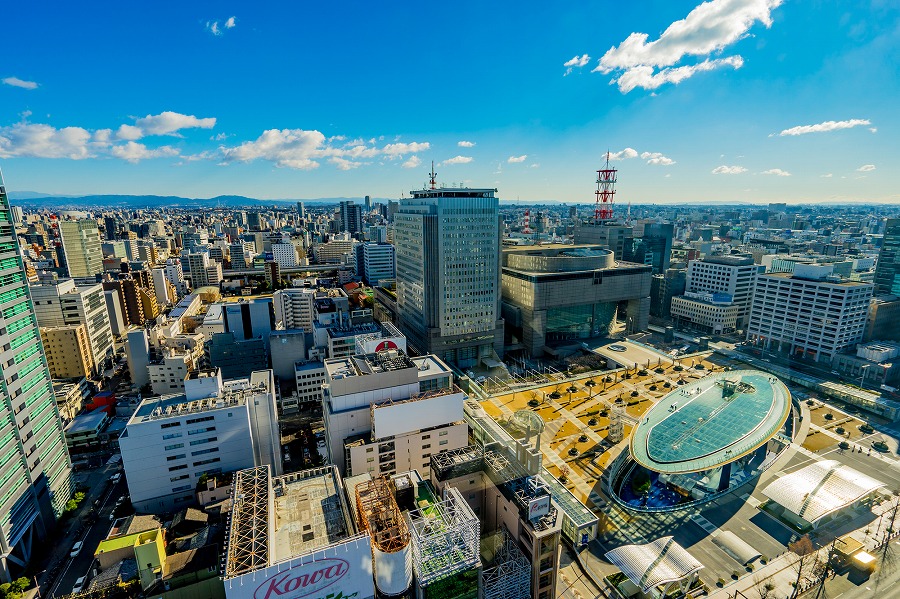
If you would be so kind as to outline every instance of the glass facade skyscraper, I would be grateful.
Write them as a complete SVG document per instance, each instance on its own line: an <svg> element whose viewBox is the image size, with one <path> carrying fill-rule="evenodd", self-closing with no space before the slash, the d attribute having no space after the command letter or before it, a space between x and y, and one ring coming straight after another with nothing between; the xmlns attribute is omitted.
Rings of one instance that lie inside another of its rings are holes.
<svg viewBox="0 0 900 599"><path fill-rule="evenodd" d="M30 558L32 546L49 530L71 496L71 466L26 278L4 184L0 173L0 372L2 376L0 396L0 579L7 580L20 574Z"/></svg>
<svg viewBox="0 0 900 599"><path fill-rule="evenodd" d="M900 295L900 219L887 219L882 245L877 262L875 275L876 295Z"/></svg>
<svg viewBox="0 0 900 599"><path fill-rule="evenodd" d="M465 367L503 355L503 322L500 315L499 262L500 237L498 200L493 189L439 188L412 191L412 198L402 200L394 218L395 230L397 302L399 325L411 345L418 353L434 353L445 361Z"/></svg>

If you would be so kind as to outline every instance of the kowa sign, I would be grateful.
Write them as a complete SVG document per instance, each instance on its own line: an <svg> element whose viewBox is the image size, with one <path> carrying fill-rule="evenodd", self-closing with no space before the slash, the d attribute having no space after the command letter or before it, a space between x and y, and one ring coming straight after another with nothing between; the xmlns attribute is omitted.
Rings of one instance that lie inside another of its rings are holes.
<svg viewBox="0 0 900 599"><path fill-rule="evenodd" d="M365 536L314 553L291 562L285 562L225 581L227 599L372 599L374 595L370 538Z"/></svg>

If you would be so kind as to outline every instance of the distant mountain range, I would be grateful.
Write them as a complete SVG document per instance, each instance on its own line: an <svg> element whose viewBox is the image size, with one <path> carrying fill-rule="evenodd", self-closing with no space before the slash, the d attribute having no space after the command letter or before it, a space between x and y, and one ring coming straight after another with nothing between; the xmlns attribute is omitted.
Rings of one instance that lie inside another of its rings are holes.
<svg viewBox="0 0 900 599"><path fill-rule="evenodd" d="M175 196L141 195L58 195L29 191L10 191L8 195L11 202L24 208L69 209L82 209L95 207L126 208L155 208L166 206L183 208L196 207L226 207L230 208L243 207L256 207L295 203L300 201L311 204L336 204L342 201L363 202L362 198L348 198L344 197L305 199L259 199L242 196L218 196L206 199ZM387 202L382 198L372 198L373 202Z"/></svg>

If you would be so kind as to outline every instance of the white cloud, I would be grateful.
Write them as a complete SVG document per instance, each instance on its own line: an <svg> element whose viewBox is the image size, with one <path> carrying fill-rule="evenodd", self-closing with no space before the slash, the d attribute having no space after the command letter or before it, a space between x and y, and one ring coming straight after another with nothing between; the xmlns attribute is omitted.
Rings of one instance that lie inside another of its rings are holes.
<svg viewBox="0 0 900 599"><path fill-rule="evenodd" d="M327 160L331 163L335 165L340 170L346 171L351 170L357 168L364 163L348 160L342 157L332 156Z"/></svg>
<svg viewBox="0 0 900 599"><path fill-rule="evenodd" d="M588 54L584 54L580 56L576 55L571 59L565 62L563 65L566 69L564 76L572 73L574 68L581 68L587 65L590 60L590 56Z"/></svg>
<svg viewBox="0 0 900 599"><path fill-rule="evenodd" d="M640 154L641 159L647 160L647 164L656 165L669 166L675 164L676 162L670 158L669 158L658 152L644 152Z"/></svg>
<svg viewBox="0 0 900 599"><path fill-rule="evenodd" d="M870 172L876 170L876 169L875 165L871 164L865 164L867 165L863 165L857 169L855 169L859 172Z"/></svg>
<svg viewBox="0 0 900 599"><path fill-rule="evenodd" d="M374 145L376 140L354 139L342 145L333 145L332 141L343 141L346 137L336 136L328 139L318 130L286 129L271 129L263 132L257 140L245 142L235 147L220 147L223 163L242 162L250 162L258 159L270 161L278 167L306 170L317 168L320 164L319 160L325 158L341 170L348 170L368 163L358 161L362 159L383 156L389 159L395 159L407 154L413 154L430 149L430 143L426 142L392 143L380 148Z"/></svg>
<svg viewBox="0 0 900 599"><path fill-rule="evenodd" d="M421 163L421 159L416 155L412 155L407 161L403 162L401 166L404 168L414 168L418 167Z"/></svg>
<svg viewBox="0 0 900 599"><path fill-rule="evenodd" d="M743 64L743 59L739 56L731 56L724 58L711 60L707 59L697 64L671 68L665 68L655 73L653 67L644 65L633 67L624 72L616 81L621 92L627 93L638 87L649 90L656 89L667 83L677 84L691 77L698 72L708 71L725 66L731 66L735 69L739 69Z"/></svg>
<svg viewBox="0 0 900 599"><path fill-rule="evenodd" d="M218 21L209 22L209 20L206 24L206 28L215 36L221 36L223 32L220 28Z"/></svg>
<svg viewBox="0 0 900 599"><path fill-rule="evenodd" d="M1 80L3 83L10 86L31 90L35 89L39 86L36 82L24 80L14 76L12 77L7 77Z"/></svg>
<svg viewBox="0 0 900 599"><path fill-rule="evenodd" d="M212 129L216 123L216 118L212 117L204 118L199 118L193 115L187 115L169 111L165 111L157 115L150 115L136 119L135 126L141 129L145 135L161 135L176 134L179 130L193 128Z"/></svg>
<svg viewBox="0 0 900 599"><path fill-rule="evenodd" d="M538 163L533 163L529 165L529 168L539 168L540 166L540 164Z"/></svg>
<svg viewBox="0 0 900 599"><path fill-rule="evenodd" d="M236 26L236 17L232 16L225 21L224 26L226 29L230 29Z"/></svg>
<svg viewBox="0 0 900 599"><path fill-rule="evenodd" d="M747 171L747 169L741 166L729 166L723 165L711 170L712 174L726 174L730 175L743 173Z"/></svg>
<svg viewBox="0 0 900 599"><path fill-rule="evenodd" d="M635 88L654 89L665 83L678 83L701 71L706 71L723 66L738 68L744 63L739 55L710 61L710 56L746 37L749 30L757 21L768 27L772 25L771 10L781 5L783 0L710 0L697 6L683 19L672 23L656 40L650 41L647 33L632 33L620 44L609 49L601 58L594 72L620 74L610 83L618 83L620 91L627 93ZM686 57L706 57L701 63L672 68Z"/></svg>
<svg viewBox="0 0 900 599"><path fill-rule="evenodd" d="M222 132L210 137L210 141L223 141L228 137L226 133Z"/></svg>
<svg viewBox="0 0 900 599"><path fill-rule="evenodd" d="M875 133L877 133L877 129L876 127L873 127L869 128L870 132L874 134Z"/></svg>
<svg viewBox="0 0 900 599"><path fill-rule="evenodd" d="M441 165L454 165L471 163L474 159L471 157L459 155L441 162Z"/></svg>
<svg viewBox="0 0 900 599"><path fill-rule="evenodd" d="M149 149L143 144L133 141L128 141L126 144L113 146L110 150L110 154L115 157L122 159L134 164L144 159L177 156L180 152L172 146L164 146L154 149Z"/></svg>
<svg viewBox="0 0 900 599"><path fill-rule="evenodd" d="M405 154L422 152L430 149L430 143L426 142L413 142L409 143L394 143L385 145L380 152L389 157L395 157Z"/></svg>
<svg viewBox="0 0 900 599"><path fill-rule="evenodd" d="M832 178L833 176L833 174L832 173L828 173L823 175L819 176L822 178Z"/></svg>
<svg viewBox="0 0 900 599"><path fill-rule="evenodd" d="M263 132L256 140L245 142L238 146L230 148L221 148L224 163L237 162L247 162L262 159L272 162L278 167L306 170L318 168L319 164L315 159L321 157L325 136L319 131L310 131L299 129L271 129Z"/></svg>
<svg viewBox="0 0 900 599"><path fill-rule="evenodd" d="M143 130L139 127L123 124L119 128L116 132L116 138L120 140L138 140L144 136Z"/></svg>
<svg viewBox="0 0 900 599"><path fill-rule="evenodd" d="M866 126L871 124L868 119L852 119L841 121L827 121L812 125L797 126L783 130L777 135L782 136L797 136L811 133L828 132L838 130L847 129L859 126Z"/></svg>
<svg viewBox="0 0 900 599"><path fill-rule="evenodd" d="M609 152L603 157L608 157L608 159L612 161L619 160L630 159L638 157L638 153L634 148L627 147L619 152Z"/></svg>
<svg viewBox="0 0 900 599"><path fill-rule="evenodd" d="M786 177L791 176L791 173L786 171L779 168L772 168L774 169L769 169L761 172L760 174L767 175L773 175L781 177Z"/></svg>
<svg viewBox="0 0 900 599"><path fill-rule="evenodd" d="M477 144L476 143L471 141L467 141L463 140L464 141L460 141L456 144L460 147L469 148L473 147Z"/></svg>
<svg viewBox="0 0 900 599"><path fill-rule="evenodd" d="M46 124L31 124L23 122L7 127L0 127L0 158L23 157L48 158L67 158L77 160L93 157L89 145L91 135L87 130L79 127L67 127L59 129Z"/></svg>
<svg viewBox="0 0 900 599"><path fill-rule="evenodd" d="M527 155L523 155L519 156L510 156L507 161L509 163L520 163L524 162L527 158Z"/></svg>

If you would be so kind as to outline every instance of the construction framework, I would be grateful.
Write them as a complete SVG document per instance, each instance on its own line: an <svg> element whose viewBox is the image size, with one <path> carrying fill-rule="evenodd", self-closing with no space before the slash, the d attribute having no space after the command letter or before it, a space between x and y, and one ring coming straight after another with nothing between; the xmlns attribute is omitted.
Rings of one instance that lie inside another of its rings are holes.
<svg viewBox="0 0 900 599"><path fill-rule="evenodd" d="M356 488L356 499L359 528L368 530L376 547L384 553L394 553L403 549L409 545L410 539L410 533L396 500L393 482L386 477L382 476L371 480L360 483Z"/></svg>
<svg viewBox="0 0 900 599"><path fill-rule="evenodd" d="M483 599L517 599L531 595L531 564L509 535L504 527L495 534L485 538L482 542L482 554L486 559L482 574Z"/></svg>
<svg viewBox="0 0 900 599"><path fill-rule="evenodd" d="M231 512L228 530L225 578L232 578L259 569L267 567L269 562L269 528L270 478L269 465L237 471L234 478L232 493L233 508Z"/></svg>
<svg viewBox="0 0 900 599"><path fill-rule="evenodd" d="M420 587L426 587L433 582L443 579L455 573L476 569L480 563L479 550L480 522L456 488L450 488L444 501L408 512L408 516L412 535L413 565Z"/></svg>

